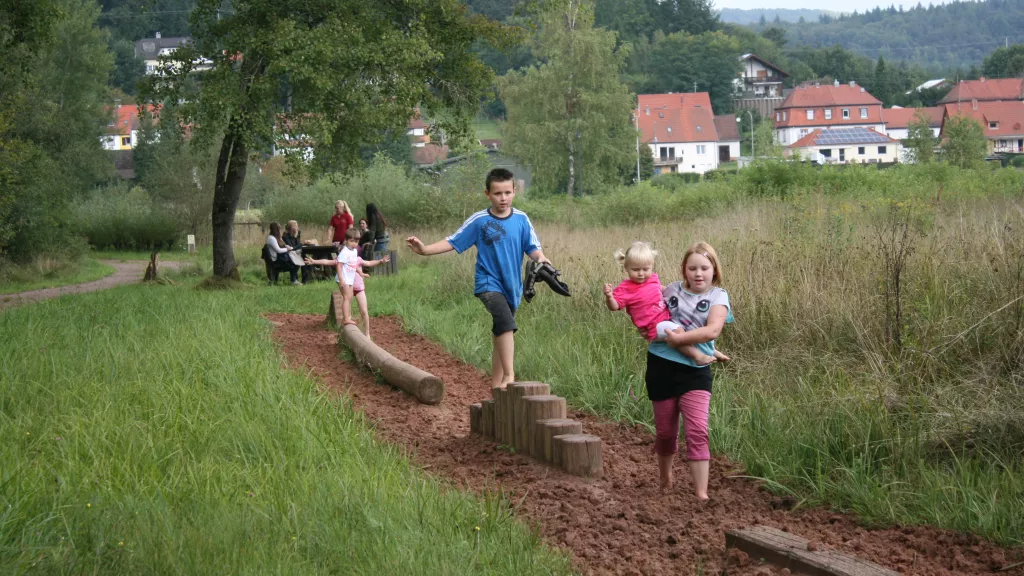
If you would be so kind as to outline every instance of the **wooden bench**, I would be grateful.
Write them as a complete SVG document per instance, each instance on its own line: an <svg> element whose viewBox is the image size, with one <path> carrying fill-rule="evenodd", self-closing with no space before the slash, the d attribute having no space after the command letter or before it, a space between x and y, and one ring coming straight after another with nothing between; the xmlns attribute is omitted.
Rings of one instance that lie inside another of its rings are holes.
<svg viewBox="0 0 1024 576"><path fill-rule="evenodd" d="M373 268L368 268L364 270L373 275L387 276L398 273L398 266L397 251L393 250L389 250L385 252L383 251L378 252L374 251L372 259L377 261L386 255L390 256L390 261Z"/></svg>

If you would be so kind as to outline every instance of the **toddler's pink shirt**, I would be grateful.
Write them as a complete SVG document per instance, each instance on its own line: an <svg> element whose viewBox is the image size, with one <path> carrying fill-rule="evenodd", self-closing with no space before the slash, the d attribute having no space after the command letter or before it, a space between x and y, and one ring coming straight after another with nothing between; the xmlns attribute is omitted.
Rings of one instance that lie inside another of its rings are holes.
<svg viewBox="0 0 1024 576"><path fill-rule="evenodd" d="M350 264L356 272L353 284L353 293L365 291L364 279L360 273L359 275L360 267L363 265L364 261L361 257L355 257L350 260Z"/></svg>
<svg viewBox="0 0 1024 576"><path fill-rule="evenodd" d="M662 296L660 281L657 274L653 274L644 283L638 284L627 278L614 289L612 295L620 307L624 308L637 328L652 342L657 336L657 323L671 319L670 315Z"/></svg>

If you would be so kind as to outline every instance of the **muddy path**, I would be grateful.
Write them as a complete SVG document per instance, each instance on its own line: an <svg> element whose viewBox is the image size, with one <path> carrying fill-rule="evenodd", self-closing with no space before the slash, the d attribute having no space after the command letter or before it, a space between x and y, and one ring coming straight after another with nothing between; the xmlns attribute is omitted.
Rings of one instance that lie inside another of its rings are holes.
<svg viewBox="0 0 1024 576"><path fill-rule="evenodd" d="M576 568L584 574L771 574L777 572L740 552L725 552L725 530L764 524L807 538L819 546L855 555L906 574L990 574L1024 560L1024 551L1003 549L978 538L929 527L907 527L865 530L852 517L822 509L790 510L793 504L761 490L757 483L741 478L742 467L718 456L711 462L710 503L700 506L690 494L685 462L677 462L677 485L672 495L659 493L652 434L640 428L607 422L570 410L570 417L582 421L585 431L604 439L604 479L586 480L570 476L523 456L510 454L490 442L469 434L468 406L490 396L486 374L451 357L440 346L422 337L406 334L396 318L373 318L371 327L375 341L397 357L443 378L447 396L440 406L426 406L389 387L375 383L370 374L340 359L336 334L326 328L324 316L275 314L266 316L275 324L274 335L292 367L310 370L328 388L351 397L357 407L364 411L382 439L407 448L418 465L455 485L478 492L500 488L518 505L517 516L536 527L548 543L564 548L572 555ZM1024 575L1024 566L1016 566L998 574Z"/></svg>
<svg viewBox="0 0 1024 576"><path fill-rule="evenodd" d="M145 260L130 260L126 261L102 260L103 263L114 267L114 273L98 280L82 283L0 295L0 310L6 308L68 295L97 291L121 285L138 282L142 279L149 261ZM159 268L176 269L183 263L176 261L160 261Z"/></svg>

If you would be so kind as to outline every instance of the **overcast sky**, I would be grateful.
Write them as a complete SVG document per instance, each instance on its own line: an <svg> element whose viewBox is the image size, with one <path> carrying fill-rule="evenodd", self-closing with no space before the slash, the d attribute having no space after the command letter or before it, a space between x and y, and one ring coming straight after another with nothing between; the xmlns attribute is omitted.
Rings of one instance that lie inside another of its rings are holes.
<svg viewBox="0 0 1024 576"><path fill-rule="evenodd" d="M917 0L912 0L881 2L874 0L845 0L841 2L823 2L812 0L771 0L767 2L760 0L715 0L714 4L716 8L733 8L748 9L761 8L765 9L780 8L799 9L797 8L818 9L847 12L871 10L876 6L888 7L892 4L898 6L902 3L906 10L917 4ZM940 4L945 2L934 0L932 4ZM922 0L922 5L927 6L929 2Z"/></svg>

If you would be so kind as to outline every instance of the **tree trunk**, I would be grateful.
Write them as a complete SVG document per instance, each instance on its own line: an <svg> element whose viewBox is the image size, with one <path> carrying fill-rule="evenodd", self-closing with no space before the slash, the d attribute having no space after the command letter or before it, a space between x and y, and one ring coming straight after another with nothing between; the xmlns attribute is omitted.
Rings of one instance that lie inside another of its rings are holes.
<svg viewBox="0 0 1024 576"><path fill-rule="evenodd" d="M218 277L239 277L233 254L233 228L235 213L246 174L248 158L245 144L234 128L229 128L223 139L218 161L212 211L213 274ZM233 119L229 126L235 124Z"/></svg>
<svg viewBox="0 0 1024 576"><path fill-rule="evenodd" d="M575 153L572 137L570 137L569 140L568 169L569 173L567 191L568 197L572 198L575 182Z"/></svg>

